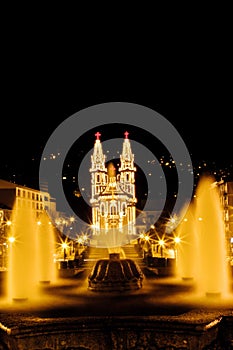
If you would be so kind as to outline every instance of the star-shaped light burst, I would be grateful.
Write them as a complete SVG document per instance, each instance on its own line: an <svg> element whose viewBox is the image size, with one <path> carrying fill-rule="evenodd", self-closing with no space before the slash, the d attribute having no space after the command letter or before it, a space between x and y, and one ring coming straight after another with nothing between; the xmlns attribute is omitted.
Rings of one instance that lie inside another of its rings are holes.
<svg viewBox="0 0 233 350"><path fill-rule="evenodd" d="M163 233L162 238L155 229L154 225L152 225L150 231L146 233L141 233L139 237L140 237L141 241L143 241L149 244L149 245L153 245L152 244L158 247L163 247L164 249L167 244L168 240L165 236Z"/></svg>
<svg viewBox="0 0 233 350"><path fill-rule="evenodd" d="M76 242L81 245L86 245L89 239L89 237L88 233L86 233L82 232L81 235L77 235Z"/></svg>

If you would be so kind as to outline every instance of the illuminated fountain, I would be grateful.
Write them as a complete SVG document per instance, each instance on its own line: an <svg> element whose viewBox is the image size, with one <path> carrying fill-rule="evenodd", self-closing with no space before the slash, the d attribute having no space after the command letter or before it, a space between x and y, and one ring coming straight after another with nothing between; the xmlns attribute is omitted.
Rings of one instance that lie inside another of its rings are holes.
<svg viewBox="0 0 233 350"><path fill-rule="evenodd" d="M196 291L198 295L215 296L223 296L229 294L229 280L226 256L225 235L225 228L223 214L223 209L220 200L219 192L214 179L210 176L203 176L199 181L196 192L196 196L195 203L191 203L184 219L177 229L177 234L181 240L177 248L177 274L184 279L193 279L196 285Z"/></svg>
<svg viewBox="0 0 233 350"><path fill-rule="evenodd" d="M198 248L196 254L196 259L198 266L197 282L198 290L204 293L208 296L215 295L226 295L229 291L229 282L226 255L225 228L223 214L223 209L221 205L219 193L218 189L212 177L205 176L201 179L197 189L196 197L195 223L197 234Z"/></svg>
<svg viewBox="0 0 233 350"><path fill-rule="evenodd" d="M106 242L108 247L109 258L105 258L97 260L94 265L91 272L88 277L88 289L94 291L102 292L105 291L112 292L119 291L119 292L131 290L137 290L142 288L144 276L140 268L134 260L125 257L122 250L121 246L115 244L121 239L122 232L116 229L109 229L106 238ZM126 231L127 229L127 225L124 229Z"/></svg>
<svg viewBox="0 0 233 350"><path fill-rule="evenodd" d="M137 264L131 259L123 258L120 257L120 253L115 248L115 252L109 254L109 259L101 259L97 260L93 267L91 272L88 277L88 289L94 291L101 291L99 292L107 291L109 292L135 290L142 288L142 285L144 276L141 270Z"/></svg>
<svg viewBox="0 0 233 350"><path fill-rule="evenodd" d="M35 217L27 207L18 207L17 209L13 209L12 214L12 224L10 228L10 235L9 254L7 284L7 294L10 299L17 300L26 300L34 294L35 292L34 288L36 280L36 266L35 262L36 246L35 234L31 234L35 231Z"/></svg>
<svg viewBox="0 0 233 350"><path fill-rule="evenodd" d="M193 203L191 203L187 211L184 219L179 226L177 230L177 234L175 238L175 246L177 266L177 274L184 280L191 280L195 279L196 275L196 268L197 264L196 259L196 253L198 249L197 242L197 236L194 223L195 222L194 213Z"/></svg>
<svg viewBox="0 0 233 350"><path fill-rule="evenodd" d="M37 268L37 280L41 283L48 283L55 282L57 277L56 264L54 263L55 241L54 232L53 227L45 211L40 215L40 219L37 223L38 227L36 236L37 242L36 262Z"/></svg>
<svg viewBox="0 0 233 350"><path fill-rule="evenodd" d="M41 221L38 222L34 211L25 206L13 208L12 213L12 224L10 228L8 264L6 293L8 300L20 301L24 301L28 299L33 299L37 295L39 282L48 283L55 280L55 265L52 260L54 251L54 240L52 228L48 224L48 220L44 213L41 217Z"/></svg>

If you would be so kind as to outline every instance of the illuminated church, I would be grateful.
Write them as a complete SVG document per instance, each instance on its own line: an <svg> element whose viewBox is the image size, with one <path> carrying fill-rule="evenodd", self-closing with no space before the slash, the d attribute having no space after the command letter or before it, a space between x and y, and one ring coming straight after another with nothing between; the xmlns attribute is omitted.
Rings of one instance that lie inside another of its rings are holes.
<svg viewBox="0 0 233 350"><path fill-rule="evenodd" d="M106 157L104 153L100 139L101 134L98 132L95 134L96 138L93 153L91 156L91 166L90 170L91 176L91 197L90 201L92 208L92 218L93 234L98 235L102 234L107 235L112 231L118 232L118 234L125 234L128 236L135 234L136 206L137 200L135 196L135 176L136 168L134 165L134 155L132 152L130 141L128 137L129 133L126 131L124 134L124 138L118 171L111 161L106 167Z"/></svg>

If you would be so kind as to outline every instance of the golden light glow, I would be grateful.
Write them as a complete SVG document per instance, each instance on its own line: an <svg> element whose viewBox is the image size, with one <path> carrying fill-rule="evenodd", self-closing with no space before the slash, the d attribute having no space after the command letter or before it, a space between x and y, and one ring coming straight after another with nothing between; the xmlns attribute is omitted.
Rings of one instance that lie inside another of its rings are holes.
<svg viewBox="0 0 233 350"><path fill-rule="evenodd" d="M83 245L81 244L85 244L88 240L89 238L89 234L87 233L82 232L81 235L77 235L76 241L77 243Z"/></svg>
<svg viewBox="0 0 233 350"><path fill-rule="evenodd" d="M175 237L174 240L175 243L180 243L181 240L180 237Z"/></svg>
<svg viewBox="0 0 233 350"><path fill-rule="evenodd" d="M68 248L68 244L64 242L61 244L61 245L63 249L64 249Z"/></svg>
<svg viewBox="0 0 233 350"><path fill-rule="evenodd" d="M82 237L78 237L77 239L77 243L82 244L84 243L82 242L84 242Z"/></svg>
<svg viewBox="0 0 233 350"><path fill-rule="evenodd" d="M83 234L83 238L84 242L87 241L88 237L88 235L87 234Z"/></svg>
<svg viewBox="0 0 233 350"><path fill-rule="evenodd" d="M8 240L11 244L12 243L15 241L15 237L12 236L8 238Z"/></svg>
<svg viewBox="0 0 233 350"><path fill-rule="evenodd" d="M161 239L158 241L158 243L160 246L164 246L165 245L165 241Z"/></svg>

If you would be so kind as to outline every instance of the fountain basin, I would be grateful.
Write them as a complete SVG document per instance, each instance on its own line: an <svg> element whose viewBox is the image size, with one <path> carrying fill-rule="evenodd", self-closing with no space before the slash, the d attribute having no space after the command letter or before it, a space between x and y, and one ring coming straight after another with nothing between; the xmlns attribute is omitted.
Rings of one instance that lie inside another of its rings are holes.
<svg viewBox="0 0 233 350"><path fill-rule="evenodd" d="M177 316L120 316L116 317L110 316L80 317L42 318L37 315L27 314L16 314L13 319L11 315L3 314L0 318L0 326L1 348L9 350L18 349L25 350L29 349L42 350L46 349L51 350L78 349L97 350L110 349L114 350L141 349L184 349L188 350L201 349L232 349L233 323L233 315L229 312L223 315L221 311L207 312L203 314L203 310L196 310Z"/></svg>
<svg viewBox="0 0 233 350"><path fill-rule="evenodd" d="M109 259L101 259L97 260L88 278L88 289L95 291L117 291L136 290L142 288L142 285L144 276L141 270L134 260L130 259L120 259L120 255L117 253L109 254Z"/></svg>

